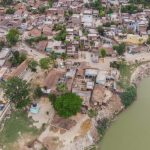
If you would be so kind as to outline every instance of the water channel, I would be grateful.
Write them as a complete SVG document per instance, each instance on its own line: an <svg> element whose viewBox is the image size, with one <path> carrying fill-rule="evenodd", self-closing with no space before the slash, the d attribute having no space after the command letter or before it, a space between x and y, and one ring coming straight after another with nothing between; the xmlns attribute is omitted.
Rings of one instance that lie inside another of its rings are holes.
<svg viewBox="0 0 150 150"><path fill-rule="evenodd" d="M138 94L137 99L128 109L119 115L115 122L113 122L111 126L107 131L101 143L100 144L100 150L150 150L150 78L147 78L142 81L139 85L137 90Z"/></svg>

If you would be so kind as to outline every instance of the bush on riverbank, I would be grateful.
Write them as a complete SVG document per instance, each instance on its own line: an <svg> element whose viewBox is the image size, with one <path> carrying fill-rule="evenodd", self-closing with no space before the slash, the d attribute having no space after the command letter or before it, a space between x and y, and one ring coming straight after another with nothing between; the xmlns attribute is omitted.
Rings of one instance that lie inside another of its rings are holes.
<svg viewBox="0 0 150 150"><path fill-rule="evenodd" d="M132 85L128 87L127 87L123 93L122 93L121 98L123 105L124 103L125 108L127 108L136 98L137 93L136 88Z"/></svg>
<svg viewBox="0 0 150 150"><path fill-rule="evenodd" d="M104 119L98 121L97 124L98 122L98 128L97 126L98 131L103 138L104 135L106 130L110 123L109 119L108 118L104 118Z"/></svg>

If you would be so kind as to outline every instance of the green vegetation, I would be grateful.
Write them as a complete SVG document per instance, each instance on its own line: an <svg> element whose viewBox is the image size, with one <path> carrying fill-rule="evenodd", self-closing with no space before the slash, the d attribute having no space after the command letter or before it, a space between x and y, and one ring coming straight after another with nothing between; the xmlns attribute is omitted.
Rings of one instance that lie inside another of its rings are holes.
<svg viewBox="0 0 150 150"><path fill-rule="evenodd" d="M118 55L123 55L126 49L126 47L125 43L121 43L121 44L113 46L113 49L117 51Z"/></svg>
<svg viewBox="0 0 150 150"><path fill-rule="evenodd" d="M31 60L28 65L28 66L31 70L32 72L36 72L38 64L38 62L34 60Z"/></svg>
<svg viewBox="0 0 150 150"><path fill-rule="evenodd" d="M124 105L126 109L136 98L137 93L136 88L132 85L130 86L128 86L122 94L121 97L122 102Z"/></svg>
<svg viewBox="0 0 150 150"><path fill-rule="evenodd" d="M17 29L13 28L12 30L11 28L6 36L7 41L10 46L15 45L16 45L17 41L18 43L19 37L19 31Z"/></svg>
<svg viewBox="0 0 150 150"><path fill-rule="evenodd" d="M132 4L129 5L121 6L121 12L124 13L128 13L132 14L136 13L140 11L136 5Z"/></svg>
<svg viewBox="0 0 150 150"><path fill-rule="evenodd" d="M60 30L59 33L58 32L54 38L55 40L65 42L67 33L66 30L66 28L64 28Z"/></svg>
<svg viewBox="0 0 150 150"><path fill-rule="evenodd" d="M102 0L95 0L89 5L95 9L97 9L99 12L99 16L101 17L105 16L105 7L102 6L101 1Z"/></svg>
<svg viewBox="0 0 150 150"><path fill-rule="evenodd" d="M44 14L45 13L47 8L49 7L46 6L41 6L38 8L38 12L41 14Z"/></svg>
<svg viewBox="0 0 150 150"><path fill-rule="evenodd" d="M40 63L39 61L40 64L40 67L43 69L49 69L50 65L50 58L47 57L45 58L40 59Z"/></svg>
<svg viewBox="0 0 150 150"><path fill-rule="evenodd" d="M0 41L0 52L5 45L4 41Z"/></svg>
<svg viewBox="0 0 150 150"><path fill-rule="evenodd" d="M64 62L68 57L67 53L63 53L61 54L61 58Z"/></svg>
<svg viewBox="0 0 150 150"><path fill-rule="evenodd" d="M57 83L57 88L58 92L60 92L62 94L66 93L68 91L67 86L65 83L59 83L58 85Z"/></svg>
<svg viewBox="0 0 150 150"><path fill-rule="evenodd" d="M6 14L14 14L16 10L13 8L11 7L6 10Z"/></svg>
<svg viewBox="0 0 150 150"><path fill-rule="evenodd" d="M39 98L43 96L43 91L42 93L41 86L40 88L39 86L35 88L34 92L34 96L35 98Z"/></svg>
<svg viewBox="0 0 150 150"><path fill-rule="evenodd" d="M27 55L24 53L20 53L19 51L16 51L12 52L12 58L11 56L10 61L13 67L15 67L22 63L25 59L26 61Z"/></svg>
<svg viewBox="0 0 150 150"><path fill-rule="evenodd" d="M20 134L29 133L35 135L38 133L37 129L33 127L31 127L32 123L32 120L28 118L27 114L23 111L18 110L18 111L13 112L10 117L10 118L6 120L4 128L1 132L0 130L1 139L0 137L0 143L6 146L7 148L7 145L17 141L17 140L19 137L19 132Z"/></svg>
<svg viewBox="0 0 150 150"><path fill-rule="evenodd" d="M54 100L54 107L56 111L57 111L59 115L66 118L71 116L76 115L76 113L80 111L82 103L82 99L77 95L73 93L66 93L62 95L57 98L55 102Z"/></svg>
<svg viewBox="0 0 150 150"><path fill-rule="evenodd" d="M102 48L101 50L100 48L100 55L102 58L106 57L106 50Z"/></svg>
<svg viewBox="0 0 150 150"><path fill-rule="evenodd" d="M14 14L16 10L12 7L10 7L6 9L6 14Z"/></svg>
<svg viewBox="0 0 150 150"><path fill-rule="evenodd" d="M110 121L106 118L103 119L98 121L97 124L98 122L98 128L97 126L98 131L103 138L104 135L106 130L110 123Z"/></svg>
<svg viewBox="0 0 150 150"><path fill-rule="evenodd" d="M147 44L150 44L150 37L149 35L147 42Z"/></svg>
<svg viewBox="0 0 150 150"><path fill-rule="evenodd" d="M104 36L104 28L102 26L98 26L97 29L98 33L102 36Z"/></svg>
<svg viewBox="0 0 150 150"><path fill-rule="evenodd" d="M92 118L97 116L97 111L93 109L90 109L88 112L88 116Z"/></svg>
<svg viewBox="0 0 150 150"><path fill-rule="evenodd" d="M148 6L149 8L150 4L150 0L130 0L129 3L134 4L143 4L146 8Z"/></svg>
<svg viewBox="0 0 150 150"><path fill-rule="evenodd" d="M1 3L3 5L9 5L13 4L14 0L2 0Z"/></svg>
<svg viewBox="0 0 150 150"><path fill-rule="evenodd" d="M38 37L32 37L28 39L26 39L27 44L32 45L34 43L38 43L38 42L47 40L47 36L43 35L42 35Z"/></svg>
<svg viewBox="0 0 150 150"><path fill-rule="evenodd" d="M16 108L22 108L27 106L30 102L29 94L30 88L29 84L27 83L28 82L17 77L14 77L10 79L4 82L3 81L2 87L4 91L5 95L11 102L15 104Z"/></svg>

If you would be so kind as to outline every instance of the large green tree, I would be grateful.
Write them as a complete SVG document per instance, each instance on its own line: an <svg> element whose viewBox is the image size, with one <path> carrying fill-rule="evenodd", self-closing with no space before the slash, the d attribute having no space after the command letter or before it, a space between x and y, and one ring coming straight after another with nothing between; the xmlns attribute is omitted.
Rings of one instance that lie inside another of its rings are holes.
<svg viewBox="0 0 150 150"><path fill-rule="evenodd" d="M17 77L14 77L6 81L2 84L2 88L4 89L5 96L13 103L15 104L16 108L22 108L28 105L30 101L29 97L29 93L30 87L28 83L24 80L21 79Z"/></svg>
<svg viewBox="0 0 150 150"><path fill-rule="evenodd" d="M54 107L56 111L57 111L59 115L66 118L71 116L76 115L76 113L80 111L82 103L82 99L77 95L73 93L66 93L62 95L57 98L55 102L54 100Z"/></svg>
<svg viewBox="0 0 150 150"><path fill-rule="evenodd" d="M122 94L121 97L122 102L126 108L127 107L136 99L137 92L135 87L133 86L129 86L129 88L128 86Z"/></svg>
<svg viewBox="0 0 150 150"><path fill-rule="evenodd" d="M14 45L16 45L17 41L18 43L19 37L19 31L17 29L13 28L12 29L11 28L6 36L7 40L7 41L11 46Z"/></svg>
<svg viewBox="0 0 150 150"><path fill-rule="evenodd" d="M40 62L39 62L42 69L49 69L50 65L50 58L47 57L45 58L40 59Z"/></svg>

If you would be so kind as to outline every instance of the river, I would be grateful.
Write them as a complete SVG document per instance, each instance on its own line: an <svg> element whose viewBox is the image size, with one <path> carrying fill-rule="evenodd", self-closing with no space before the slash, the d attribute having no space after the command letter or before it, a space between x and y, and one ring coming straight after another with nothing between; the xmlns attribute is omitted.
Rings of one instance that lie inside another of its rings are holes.
<svg viewBox="0 0 150 150"><path fill-rule="evenodd" d="M115 122L113 122L111 126L107 131L101 143L100 142L100 146L99 150L149 150L150 148L150 78L146 78L148 79L143 79L139 85L137 90L138 94L137 99L129 108L119 115Z"/></svg>

